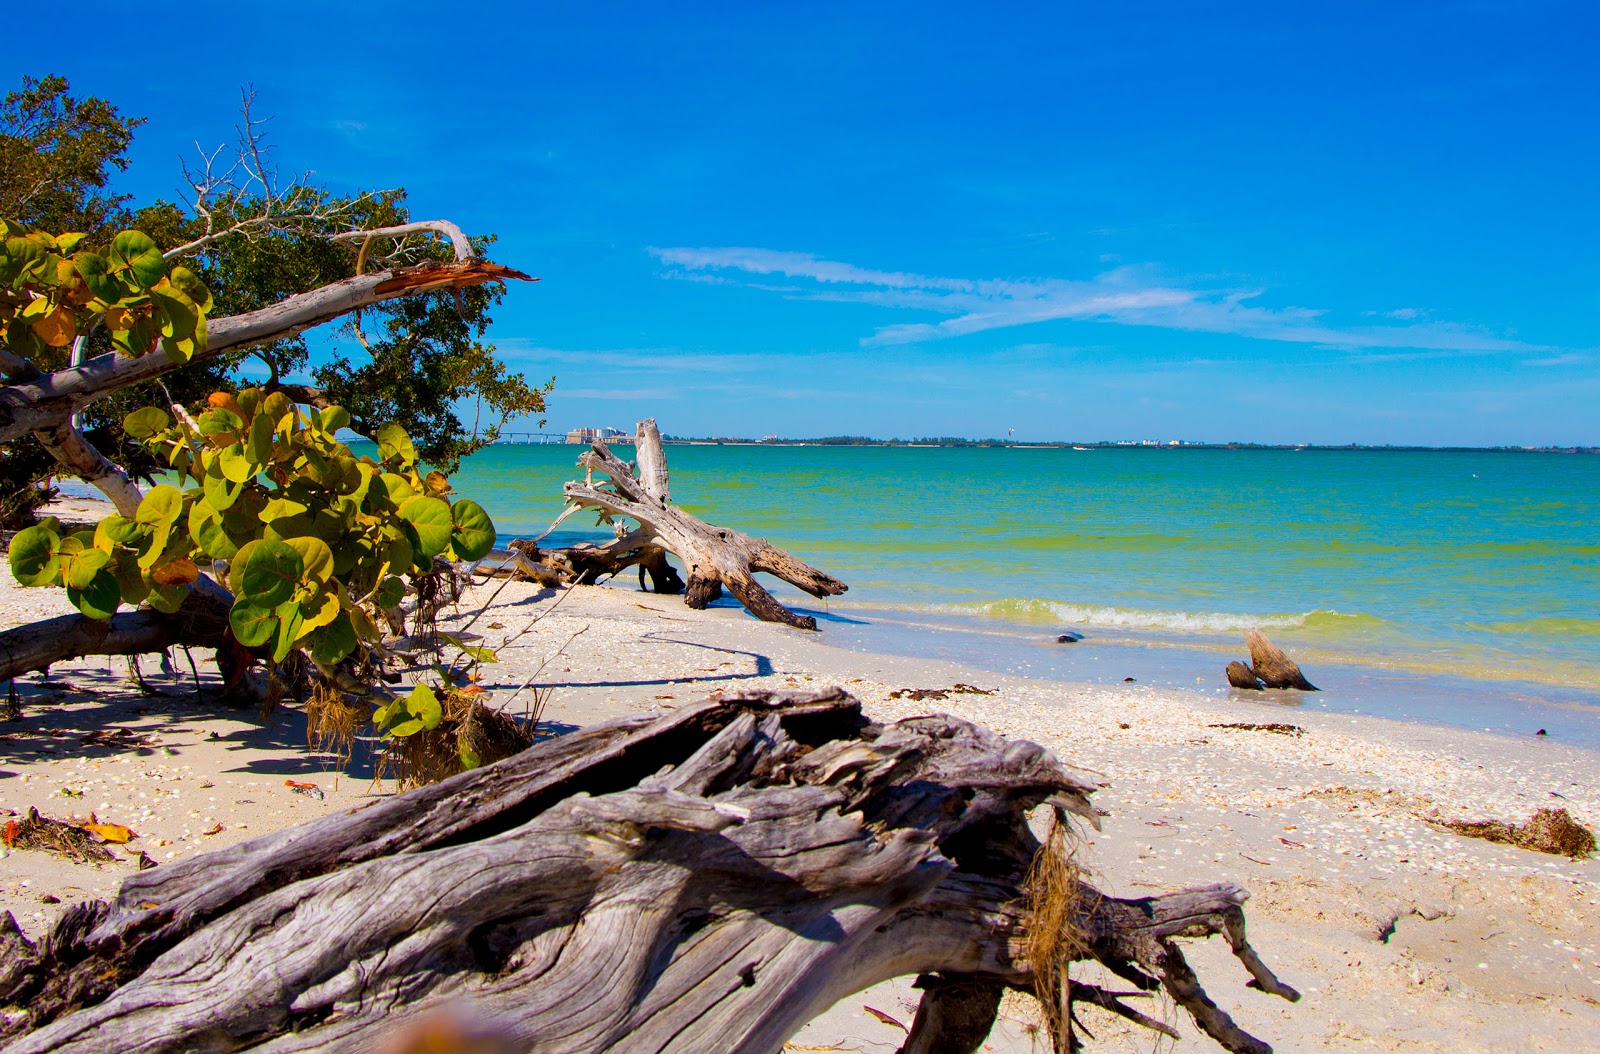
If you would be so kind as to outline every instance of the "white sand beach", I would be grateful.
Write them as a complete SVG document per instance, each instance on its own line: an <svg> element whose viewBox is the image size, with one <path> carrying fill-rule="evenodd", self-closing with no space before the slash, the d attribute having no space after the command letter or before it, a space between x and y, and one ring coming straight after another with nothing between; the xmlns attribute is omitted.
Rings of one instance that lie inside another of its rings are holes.
<svg viewBox="0 0 1600 1054"><path fill-rule="evenodd" d="M1216 881L1236 881L1254 894L1246 907L1253 943L1278 974L1305 994L1293 1005L1251 990L1222 941L1192 942L1190 953L1216 1002L1278 1050L1600 1051L1600 859L1580 862L1466 838L1429 825L1427 818L1524 820L1537 806L1562 805L1591 828L1600 822L1597 755L1561 745L1133 685L1085 686L987 674L946 664L830 648L827 635L757 623L734 605L691 612L679 599L612 587L577 587L568 594L511 583L473 626L502 661L485 669L483 684L515 713L532 703L531 691L509 698L530 677L549 690L545 721L576 726L628 713L659 711L727 687L843 684L880 720L942 710L1040 744L1098 777L1104 830L1085 832L1081 860L1102 889L1125 897ZM18 684L24 718L0 725L0 819L24 810L128 825L139 834L108 863L74 863L38 852L0 849L0 905L35 937L72 901L109 895L136 866L128 848L159 863L217 849L346 808L393 788L306 749L303 714L284 706L267 718L197 700L190 667L180 651L167 671L150 657L142 665L152 696L130 683L125 659L78 661ZM896 983L847 1000L794 1039L795 1051L893 1051L903 1033L864 1008L909 1023L915 993ZM0 575L0 629L71 610L60 591L21 588ZM991 1051L1039 1050L1027 999L1008 1000ZM1149 1051L1159 1038L1087 1009L1083 1020L1105 1048ZM904 688L948 688L960 682L992 692L916 702L890 695ZM1218 725L1290 721L1306 730L1297 736ZM1209 1049L1180 1014L1166 1009L1194 1049ZM286 780L317 784L321 800L286 786ZM489 583L468 599L480 605L501 583ZM202 690L217 688L201 662Z"/></svg>

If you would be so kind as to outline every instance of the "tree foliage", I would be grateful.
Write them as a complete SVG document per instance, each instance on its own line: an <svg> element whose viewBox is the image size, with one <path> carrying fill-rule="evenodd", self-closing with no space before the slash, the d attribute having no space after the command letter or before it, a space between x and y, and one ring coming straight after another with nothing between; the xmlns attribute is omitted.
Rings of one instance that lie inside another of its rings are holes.
<svg viewBox="0 0 1600 1054"><path fill-rule="evenodd" d="M212 319L254 310L367 270L448 258L449 249L432 239L376 239L365 245L332 240L334 235L406 224L410 219L404 190L387 188L342 196L303 179L281 182L246 95L242 137L223 165L211 154L199 172L186 171L186 198L134 207L127 196L108 192L142 119L124 117L105 99L73 97L64 77L29 79L0 106L0 215L22 231L79 231L99 245L118 227L142 232L160 256L210 291ZM165 467L123 432L123 418L146 403L199 407L209 392L255 383L313 405L343 404L355 430L369 437L383 423L397 423L413 436L420 459L451 472L463 456L493 440L503 419L542 413L549 384L534 386L504 364L484 337L502 293L498 287L477 287L453 293L426 294L377 305L340 330L285 338L252 349L193 363L161 382L128 388L90 405L80 423L91 444L138 478L151 479ZM31 436L0 447L0 516L13 521L52 495L46 483L60 469ZM129 350L146 332L136 328L118 345L117 330L81 317L82 356ZM67 366L71 347L40 338L22 358L42 372ZM471 406L470 424L457 409Z"/></svg>

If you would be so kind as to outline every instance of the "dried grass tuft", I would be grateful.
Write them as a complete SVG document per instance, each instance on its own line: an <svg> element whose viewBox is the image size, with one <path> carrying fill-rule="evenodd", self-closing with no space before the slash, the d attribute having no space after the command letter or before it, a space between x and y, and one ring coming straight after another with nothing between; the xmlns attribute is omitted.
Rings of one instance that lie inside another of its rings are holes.
<svg viewBox="0 0 1600 1054"><path fill-rule="evenodd" d="M1565 808L1542 808L1535 811L1525 823L1519 826L1496 820L1478 821L1430 821L1455 833L1550 854L1579 859L1586 858L1594 852L1597 844L1594 832L1573 820Z"/></svg>
<svg viewBox="0 0 1600 1054"><path fill-rule="evenodd" d="M343 767L350 763L359 730L367 723L371 715L370 707L363 705L352 705L337 688L318 680L313 685L306 704L308 748L315 752L333 754Z"/></svg>
<svg viewBox="0 0 1600 1054"><path fill-rule="evenodd" d="M1067 826L1056 819L1044 844L1036 851L1025 884L1028 940L1022 956L1032 973L1035 994L1043 1014L1047 1031L1058 1050L1070 1049L1068 1036L1071 1022L1069 966L1089 955L1088 944L1077 923L1082 913L1083 888L1080 868L1076 861L1076 845Z"/></svg>

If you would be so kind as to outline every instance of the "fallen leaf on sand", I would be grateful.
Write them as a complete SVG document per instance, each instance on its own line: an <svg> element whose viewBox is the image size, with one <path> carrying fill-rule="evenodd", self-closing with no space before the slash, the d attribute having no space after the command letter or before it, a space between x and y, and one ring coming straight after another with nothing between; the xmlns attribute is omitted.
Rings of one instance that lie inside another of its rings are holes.
<svg viewBox="0 0 1600 1054"><path fill-rule="evenodd" d="M290 779L285 779L285 786L295 793L304 795L319 800L324 800L325 794L315 783L294 781Z"/></svg>
<svg viewBox="0 0 1600 1054"><path fill-rule="evenodd" d="M200 832L204 836L210 836L220 833L225 829L223 824L219 822L210 829Z"/></svg>
<svg viewBox="0 0 1600 1054"><path fill-rule="evenodd" d="M1299 848L1305 847L1305 844L1300 842L1285 838L1280 836L1277 840L1281 843L1287 846Z"/></svg>
<svg viewBox="0 0 1600 1054"><path fill-rule="evenodd" d="M106 842L122 845L138 835L125 825L102 823L83 824L84 829L97 835Z"/></svg>
<svg viewBox="0 0 1600 1054"><path fill-rule="evenodd" d="M870 1006L864 1005L863 1009L883 1023L897 1027L904 1031L909 1032L908 1027L890 1015Z"/></svg>

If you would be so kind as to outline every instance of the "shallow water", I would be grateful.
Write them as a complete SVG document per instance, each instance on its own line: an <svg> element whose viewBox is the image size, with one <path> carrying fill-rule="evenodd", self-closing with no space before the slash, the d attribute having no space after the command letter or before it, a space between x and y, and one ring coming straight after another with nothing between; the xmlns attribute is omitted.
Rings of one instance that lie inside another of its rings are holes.
<svg viewBox="0 0 1600 1054"><path fill-rule="evenodd" d="M1531 733L1538 726L1600 746L1600 456L1520 452L816 447L673 445L668 448L674 498L698 516L767 538L850 583L847 596L814 607L839 618L825 629L838 644L922 653L944 651L980 666L1062 678L1216 685L1226 658L1243 657L1243 630L1259 625L1297 657L1324 689L1310 704ZM496 446L473 455L454 479L458 492L485 504L504 539L539 534L561 510L560 484L574 476L578 446ZM551 541L593 533L589 518L575 515ZM1056 646L1053 635L1070 629L1087 635L1080 645Z"/></svg>

